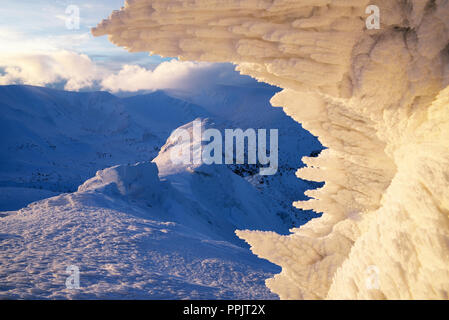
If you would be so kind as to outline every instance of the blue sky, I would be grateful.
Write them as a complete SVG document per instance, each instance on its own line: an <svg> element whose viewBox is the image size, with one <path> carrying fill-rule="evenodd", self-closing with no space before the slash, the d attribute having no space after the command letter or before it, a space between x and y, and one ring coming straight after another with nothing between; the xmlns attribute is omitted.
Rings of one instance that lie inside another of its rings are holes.
<svg viewBox="0 0 449 320"><path fill-rule="evenodd" d="M191 62L181 62L174 58L162 58L158 56L151 56L147 53L129 53L123 48L117 47L109 42L106 36L95 38L91 35L90 29L109 16L113 10L119 10L123 5L125 0L102 0L98 1L76 0L31 0L9 1L3 0L0 13L0 85L21 84L44 86L76 91L105 90L114 93L151 91L165 89L189 90L204 86L218 84L254 84L254 81L235 72L234 65ZM75 6L79 12L79 28L67 28L67 21L70 17L69 6Z"/></svg>
<svg viewBox="0 0 449 320"><path fill-rule="evenodd" d="M106 64L111 68L117 67L125 62L147 66L160 63L163 59L157 56L150 56L145 53L128 53L125 49L114 46L105 37L95 38L90 34L90 29L103 19L108 17L113 10L120 9L125 0L102 0L98 1L76 0L69 1L63 0L22 0L18 1L3 1L0 13L0 47L2 51L53 50L63 49L86 54L94 61ZM75 5L79 7L80 13L80 30L69 30L66 26L67 15L66 10L69 5Z"/></svg>

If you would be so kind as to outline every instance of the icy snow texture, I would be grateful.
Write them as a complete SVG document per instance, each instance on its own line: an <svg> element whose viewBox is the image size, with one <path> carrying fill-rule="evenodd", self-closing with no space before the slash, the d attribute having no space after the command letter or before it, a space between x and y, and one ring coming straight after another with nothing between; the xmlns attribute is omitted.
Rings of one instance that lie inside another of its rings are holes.
<svg viewBox="0 0 449 320"><path fill-rule="evenodd" d="M79 187L78 192L62 195L36 202L16 212L1 213L0 218L0 299L218 299L272 299L276 298L264 285L264 279L278 271L277 267L252 255L248 250L234 243L243 242L234 235L234 229L248 225L245 220L254 221L256 208L241 220L242 214L236 214L236 220L229 215L230 206L222 206L221 210L209 211L172 188L169 182L159 180L156 163L143 162L133 165L123 165L105 169ZM65 271L70 264L80 267L80 290L66 289L65 282L68 276ZM232 188L226 196L239 205L248 194L243 192L240 199L232 197ZM258 212L268 217L270 212L266 209ZM217 181L220 176L212 176L210 180ZM267 226L275 223L274 218ZM247 182L247 189L253 188Z"/></svg>
<svg viewBox="0 0 449 320"><path fill-rule="evenodd" d="M111 41L132 51L147 51L188 60L215 61L229 61L237 64L240 72L285 89L272 99L272 105L282 106L287 113L318 137L329 148L317 158L305 159L309 167L299 170L298 176L306 179L326 182L325 188L307 193L315 199L294 204L299 207L324 212L322 218L313 220L288 236L252 231L239 231L238 235L251 244L254 253L283 267L282 273L267 281L268 287L283 299L300 298L449 298L449 140L449 89L443 90L448 85L449 57L449 0L247 0L184 0L180 1L154 0L129 0L120 11L116 11L92 31L97 36L108 34ZM381 30L366 30L365 21L368 16L365 11L369 4L379 5L381 15ZM379 271L379 289L367 285L369 266L376 266Z"/></svg>

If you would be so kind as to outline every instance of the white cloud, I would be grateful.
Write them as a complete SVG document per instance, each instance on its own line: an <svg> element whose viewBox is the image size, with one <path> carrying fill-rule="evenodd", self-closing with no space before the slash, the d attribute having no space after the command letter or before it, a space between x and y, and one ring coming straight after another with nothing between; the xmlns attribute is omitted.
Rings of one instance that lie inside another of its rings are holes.
<svg viewBox="0 0 449 320"><path fill-rule="evenodd" d="M42 86L61 82L65 82L65 89L70 90L79 90L83 88L93 87L94 81L101 78L105 71L95 65L87 55L66 51L53 51L49 52L38 52L26 54L2 54L0 57L0 67L4 69L3 75L0 75L0 85L15 84L24 84Z"/></svg>
<svg viewBox="0 0 449 320"><path fill-rule="evenodd" d="M202 88L220 83L238 83L251 81L235 72L233 66L229 64L223 64L188 62L183 62L176 60L167 61L160 64L153 69L149 69L136 65L123 65L120 71L115 73L109 69L92 61L87 55L64 50L56 50L44 52L34 52L25 54L11 53L0 53L0 68L4 70L0 76L0 85L15 84L24 84L42 86L65 83L65 90L100 89L115 92L153 91L163 89L174 89L191 90L197 88Z"/></svg>
<svg viewBox="0 0 449 320"><path fill-rule="evenodd" d="M174 89L190 89L207 86L218 83L225 82L242 81L234 70L234 66L227 64L221 64L190 62L184 62L176 60L171 60L160 64L153 70L148 69L135 65L126 65L116 74L112 74L104 78L101 83L103 89L114 92L123 91L133 92L143 90Z"/></svg>

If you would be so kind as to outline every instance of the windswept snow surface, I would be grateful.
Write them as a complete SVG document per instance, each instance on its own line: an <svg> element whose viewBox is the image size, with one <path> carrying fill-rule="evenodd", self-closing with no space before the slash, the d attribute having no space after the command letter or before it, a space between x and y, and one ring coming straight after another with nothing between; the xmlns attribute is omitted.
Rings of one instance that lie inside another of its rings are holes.
<svg viewBox="0 0 449 320"><path fill-rule="evenodd" d="M105 169L79 187L79 191L71 194L65 194L35 203L1 219L0 228L1 267L0 272L0 298L45 298L58 299L65 298L88 299L96 298L121 299L215 299L276 299L264 285L264 278L279 270L276 266L252 256L249 250L235 243L241 241L233 235L233 224L239 226L248 225L248 217L230 216L226 209L209 211L172 188L170 183L159 180L157 167L154 163L147 162ZM65 288L66 268L73 264L80 268L80 290L70 290ZM221 222L228 221L227 225L222 226Z"/></svg>
<svg viewBox="0 0 449 320"><path fill-rule="evenodd" d="M294 203L297 207L323 213L322 217L292 230L288 237L271 232L241 231L237 234L250 244L254 253L283 267L282 272L266 282L268 287L284 299L424 299L449 299L449 120L448 116L449 52L449 0L212 0L128 0L122 9L115 11L92 31L95 36L109 35L110 41L133 52L144 51L188 60L235 63L240 71L257 79L284 88L271 100L274 106L282 106L286 112L313 134L328 148L316 158L304 158L307 167L297 171L300 178L325 182L324 188L306 192L312 199ZM380 28L367 28L377 10L380 17Z"/></svg>
<svg viewBox="0 0 449 320"><path fill-rule="evenodd" d="M280 271L279 267L252 255L247 244L235 235L236 229L257 229L286 234L291 226L298 226L317 215L293 208L290 204L314 184L294 178L294 169L302 164L300 158L290 147L300 148L305 156L322 149L320 143L280 110L271 108L268 99L279 90L266 86L247 88L221 86L193 98L184 92L157 92L133 97L119 98L104 92L78 93L26 86L0 86L1 127L0 176L1 204L0 224L0 298L48 298L187 299L274 299L278 297L265 287L264 280ZM280 164L278 175L263 178L249 168L234 165L173 165L170 158L171 132L178 127L190 128L196 119L206 128L279 128ZM80 268L80 290L66 289L66 268L72 264ZM258 116L253 118L246 116L246 110L259 111Z"/></svg>

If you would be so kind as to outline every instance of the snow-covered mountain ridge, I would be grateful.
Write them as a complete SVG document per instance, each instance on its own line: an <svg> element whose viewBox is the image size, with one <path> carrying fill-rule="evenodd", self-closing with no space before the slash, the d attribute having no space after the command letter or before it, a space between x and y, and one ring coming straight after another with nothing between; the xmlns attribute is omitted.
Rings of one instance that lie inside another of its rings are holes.
<svg viewBox="0 0 449 320"><path fill-rule="evenodd" d="M5 193L12 188L21 188L32 197L35 192L72 192L87 179L95 175L96 171L110 166L151 160L156 157L160 149L173 130L196 119L214 118L220 121L223 128L241 127L245 129L254 126L260 128L271 127L276 128L282 126L280 142L283 153L280 158L282 167L296 168L301 159L289 150L288 143L301 143L305 155L316 149L320 150L320 144L279 110L275 111L268 107L269 97L277 90L267 87L262 87L249 90L245 88L220 87L210 93L203 93L203 99L194 98L204 106L187 101L194 99L184 93L183 98L172 97L170 92L165 93L161 91L153 93L124 98L119 98L105 92L85 93L64 92L50 89L26 86L2 86L0 90L1 123L2 133L0 160L0 187L5 188ZM259 115L255 120L245 116L239 119L238 114L243 114L244 107L252 109L260 109ZM12 202L5 199L3 210L15 208ZM235 108L229 113L238 120L223 117L227 113L219 110ZM208 96L218 96L222 97L213 104L207 101ZM303 137L301 142L289 137ZM250 97L255 97L251 104L247 103Z"/></svg>
<svg viewBox="0 0 449 320"><path fill-rule="evenodd" d="M145 162L132 165L115 166L98 172L95 177L87 181L74 193L65 194L36 202L17 212L11 212L0 220L0 298L53 299L257 299L277 298L264 287L263 279L277 271L277 267L254 257L234 234L235 228L255 224L259 226L279 224L279 220L266 209L242 213L237 207L234 213L228 212L247 199L229 198L228 205L218 210L205 208L176 190L168 182L159 180L157 167L155 163ZM80 272L80 289L66 289L66 267L76 265ZM248 184L242 188L252 189Z"/></svg>
<svg viewBox="0 0 449 320"><path fill-rule="evenodd" d="M178 92L158 92L130 97L120 98L104 92L78 93L26 86L0 86L0 100L2 132L0 162L1 204L4 210L20 210L0 213L0 297L5 298L234 298L251 299L277 298L263 286L263 279L279 271L277 267L251 255L246 244L235 235L235 230L252 228L286 234L291 226L299 226L317 215L296 209L288 205L314 184L294 178L294 168L301 165L300 157L291 151L290 145L300 146L306 155L322 148L317 140L281 111L269 107L269 98L277 89L266 87L255 88L221 87L194 97ZM199 165L174 166L170 159L170 133L179 127L191 127L194 120L220 130L227 128L279 128L280 165L278 175L262 177L248 167L237 165ZM70 265L79 266L81 274L81 290L73 291L65 288L65 268ZM245 109L260 110L256 118L246 116ZM229 116L219 108L229 108Z"/></svg>

